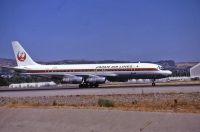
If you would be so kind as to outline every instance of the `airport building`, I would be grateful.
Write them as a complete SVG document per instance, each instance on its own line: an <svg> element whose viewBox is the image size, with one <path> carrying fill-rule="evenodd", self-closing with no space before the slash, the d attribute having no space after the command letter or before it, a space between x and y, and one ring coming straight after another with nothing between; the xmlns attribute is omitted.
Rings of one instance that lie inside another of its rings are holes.
<svg viewBox="0 0 200 132"><path fill-rule="evenodd" d="M190 77L193 78L200 78L200 63L198 63L198 64L194 66L191 68L190 69Z"/></svg>

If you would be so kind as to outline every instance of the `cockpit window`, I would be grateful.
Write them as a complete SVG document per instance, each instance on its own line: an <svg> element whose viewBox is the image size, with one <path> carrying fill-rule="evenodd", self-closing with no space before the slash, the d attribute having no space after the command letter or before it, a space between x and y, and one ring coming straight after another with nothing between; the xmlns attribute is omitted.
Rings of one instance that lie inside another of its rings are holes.
<svg viewBox="0 0 200 132"><path fill-rule="evenodd" d="M165 70L165 68L161 66L159 66L157 67L161 70Z"/></svg>

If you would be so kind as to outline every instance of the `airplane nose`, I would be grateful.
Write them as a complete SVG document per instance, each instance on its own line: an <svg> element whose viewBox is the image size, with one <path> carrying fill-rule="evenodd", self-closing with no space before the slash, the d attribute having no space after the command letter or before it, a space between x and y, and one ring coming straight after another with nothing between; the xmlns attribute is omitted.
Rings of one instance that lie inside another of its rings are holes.
<svg viewBox="0 0 200 132"><path fill-rule="evenodd" d="M162 70L161 73L164 77L168 77L172 75L172 72L168 70Z"/></svg>
<svg viewBox="0 0 200 132"><path fill-rule="evenodd" d="M172 75L172 72L168 70L167 72L166 70L166 75L168 76Z"/></svg>

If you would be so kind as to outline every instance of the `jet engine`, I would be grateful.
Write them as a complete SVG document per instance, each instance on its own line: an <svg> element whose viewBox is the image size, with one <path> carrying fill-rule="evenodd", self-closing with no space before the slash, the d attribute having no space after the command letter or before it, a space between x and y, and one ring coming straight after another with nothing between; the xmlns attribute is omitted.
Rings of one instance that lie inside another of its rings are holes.
<svg viewBox="0 0 200 132"><path fill-rule="evenodd" d="M86 78L85 82L87 83L91 83L95 84L96 83L100 84L101 83L105 83L106 79L105 77L88 77L90 78Z"/></svg>
<svg viewBox="0 0 200 132"><path fill-rule="evenodd" d="M79 84L83 82L83 78L81 77L63 77L62 82L66 83Z"/></svg>

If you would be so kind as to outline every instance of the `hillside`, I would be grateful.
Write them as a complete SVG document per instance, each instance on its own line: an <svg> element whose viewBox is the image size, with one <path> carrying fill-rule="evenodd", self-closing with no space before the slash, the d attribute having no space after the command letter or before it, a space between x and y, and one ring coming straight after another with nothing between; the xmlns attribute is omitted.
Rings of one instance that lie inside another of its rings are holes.
<svg viewBox="0 0 200 132"><path fill-rule="evenodd" d="M16 61L12 59L8 59L0 58L0 66L16 66Z"/></svg>

